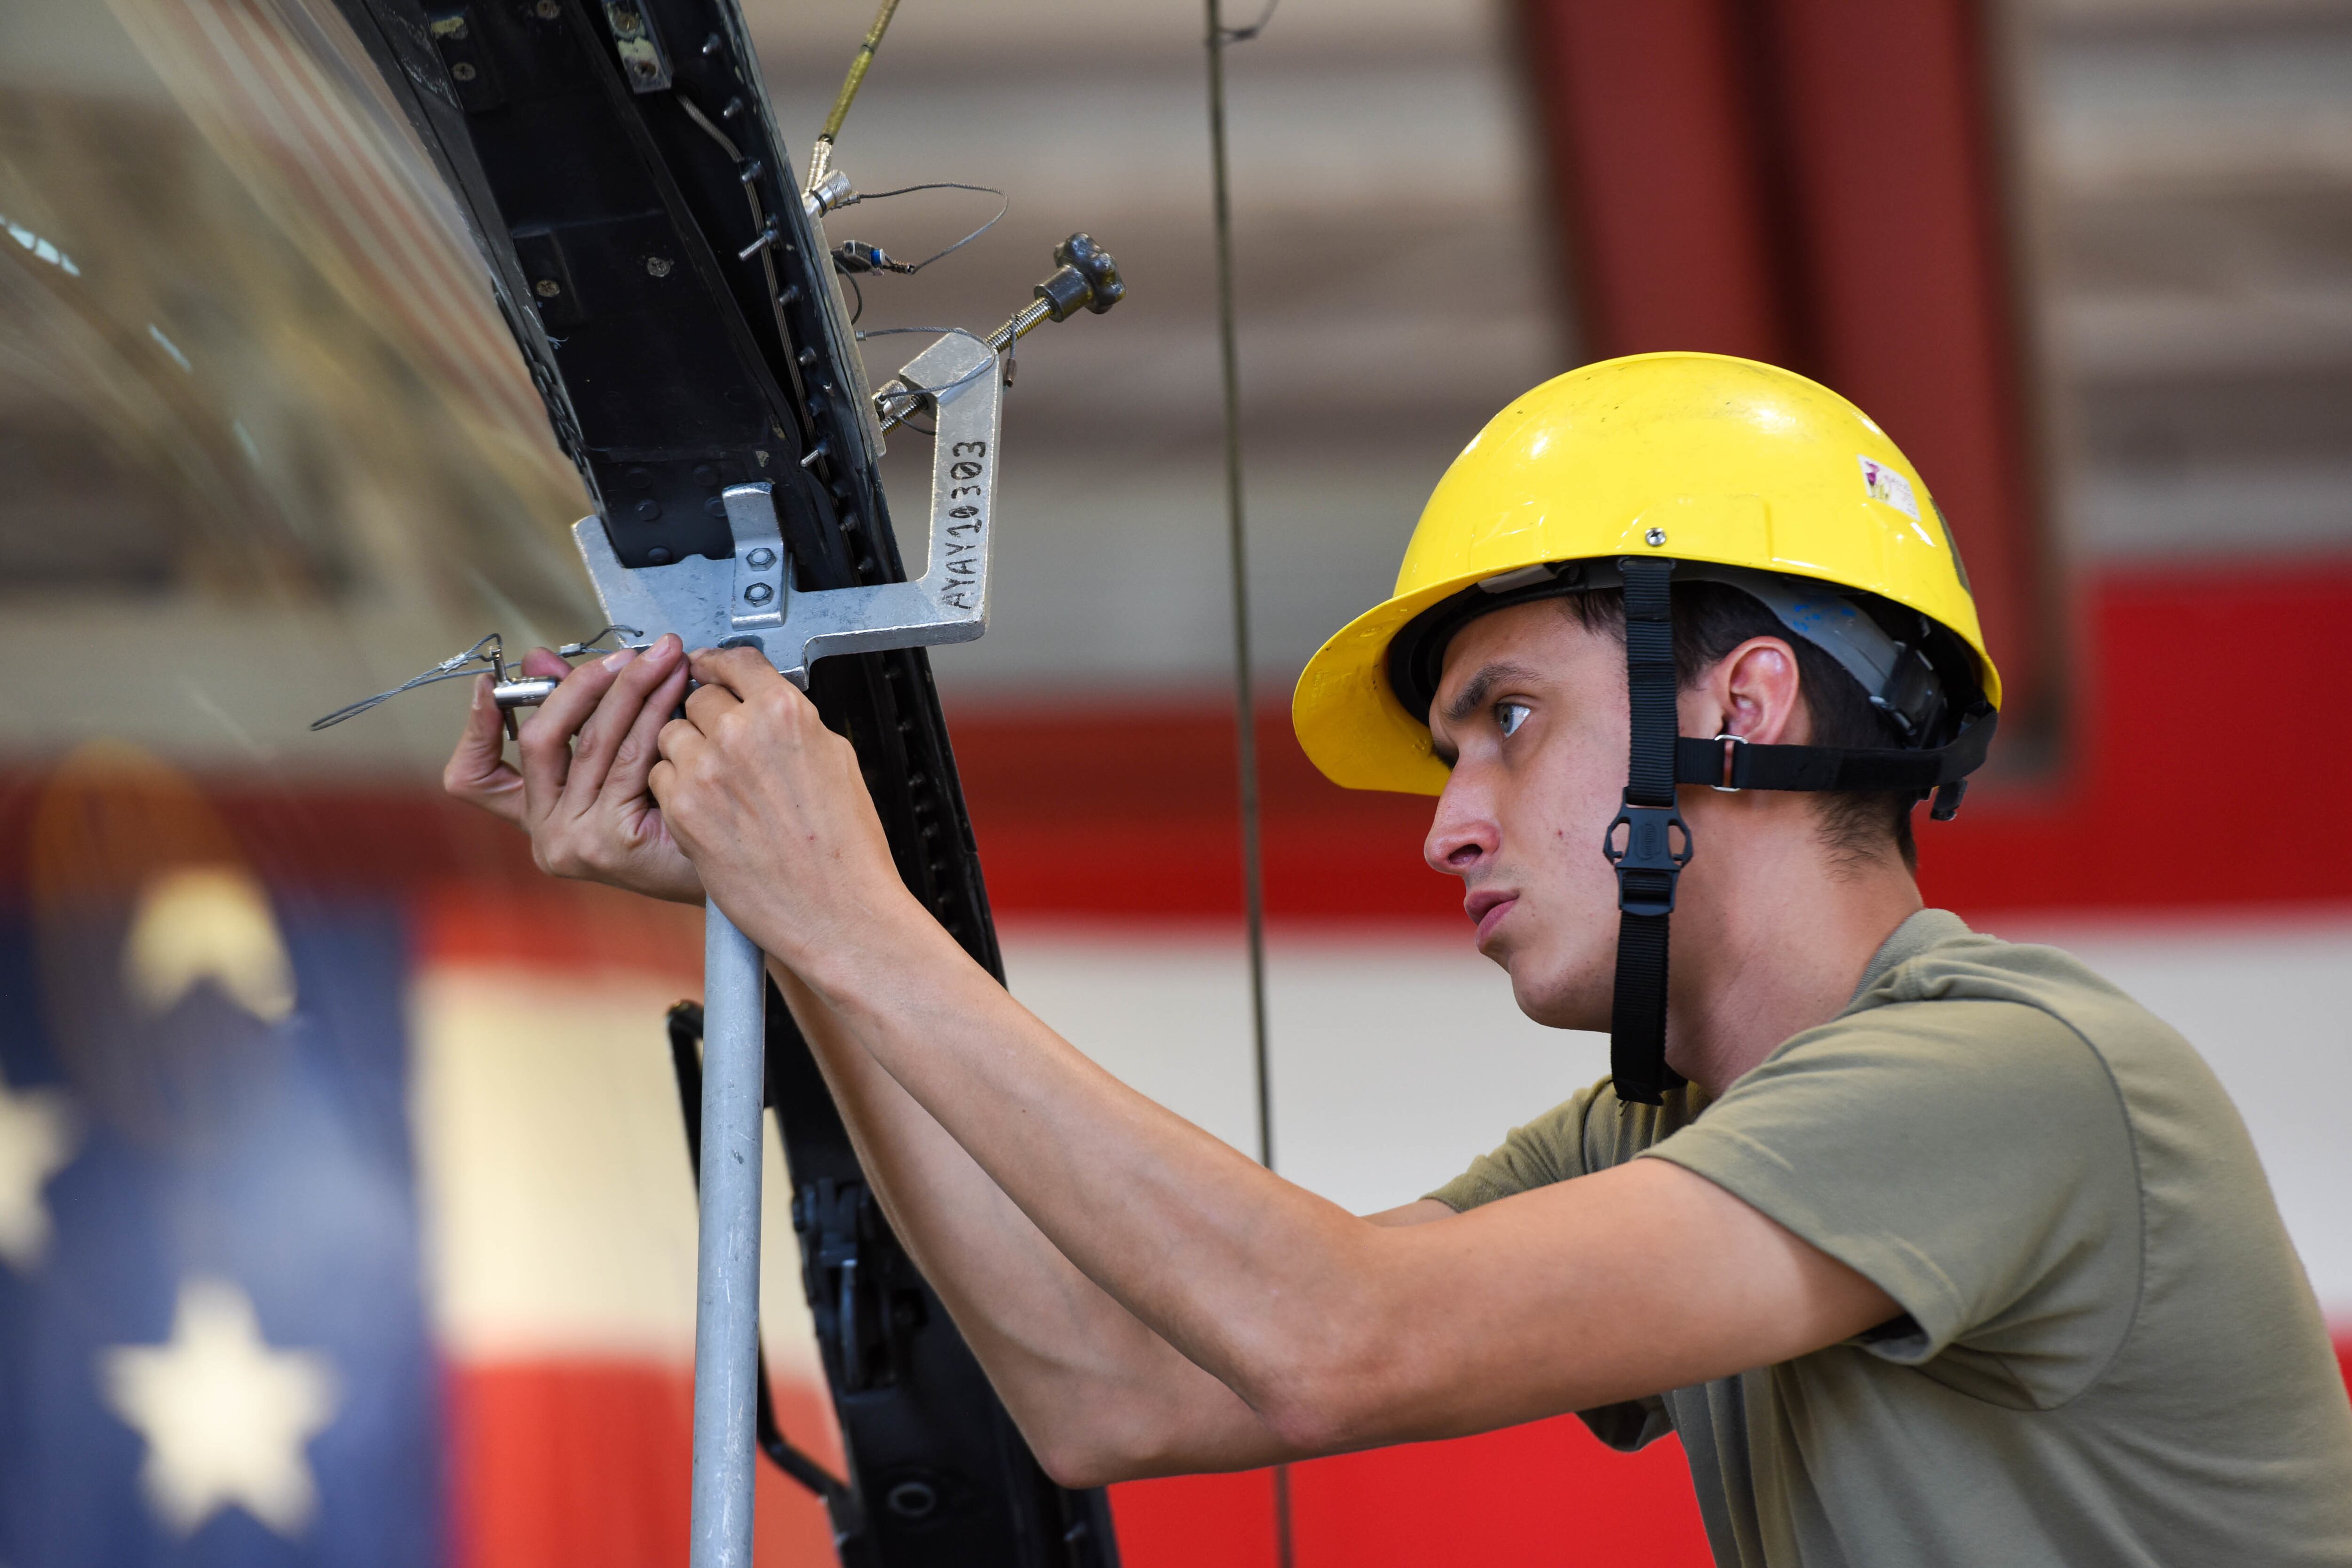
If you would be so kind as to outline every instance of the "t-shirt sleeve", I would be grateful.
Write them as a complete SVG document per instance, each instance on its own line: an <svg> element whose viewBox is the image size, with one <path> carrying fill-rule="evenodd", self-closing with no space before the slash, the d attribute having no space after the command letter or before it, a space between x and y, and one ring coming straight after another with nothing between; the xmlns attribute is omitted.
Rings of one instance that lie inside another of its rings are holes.
<svg viewBox="0 0 2352 1568"><path fill-rule="evenodd" d="M1426 1194L1460 1212L1522 1192L1585 1173L1583 1152L1584 1124L1594 1099L1604 1084L1579 1090L1571 1099L1524 1125L1511 1130L1503 1143L1490 1153L1478 1156L1465 1173Z"/></svg>
<svg viewBox="0 0 2352 1568"><path fill-rule="evenodd" d="M1956 1388L2007 1405L2047 1408L2076 1394L2107 1364L2137 1305L2140 1257L2139 1191L2126 1112L2102 1059L2078 1034L2048 1013L2017 1002L1954 998L1877 1006L1800 1036L1738 1083L1695 1121L1645 1152L1703 1175L1879 1286L1907 1315L1853 1342L1866 1352L1922 1367Z"/></svg>

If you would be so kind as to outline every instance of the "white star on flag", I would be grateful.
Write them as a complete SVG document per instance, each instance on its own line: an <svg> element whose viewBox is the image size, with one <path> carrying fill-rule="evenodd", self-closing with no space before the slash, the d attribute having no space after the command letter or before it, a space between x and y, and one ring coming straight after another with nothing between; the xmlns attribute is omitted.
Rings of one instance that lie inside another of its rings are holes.
<svg viewBox="0 0 2352 1568"><path fill-rule="evenodd" d="M48 1179L71 1161L78 1139L75 1120L63 1094L54 1089L32 1089L12 1095L4 1079L0 1079L0 1258L20 1272L29 1271L42 1258L51 1233L51 1219L42 1194Z"/></svg>
<svg viewBox="0 0 2352 1568"><path fill-rule="evenodd" d="M122 952L123 976L130 991L155 1016L167 1013L202 981L209 980L247 1012L266 1023L281 1023L294 1007L296 979L266 891L250 873L235 866L206 865L178 868L153 878L142 889Z"/></svg>
<svg viewBox="0 0 2352 1568"><path fill-rule="evenodd" d="M100 1352L100 1379L109 1403L146 1441L149 1452L140 1478L151 1505L166 1526L184 1539L225 1507L241 1506L266 1526L289 1540L299 1536L317 1509L317 1489L304 1448L309 1439L331 1424L338 1400L335 1374L326 1356L316 1352L273 1351L263 1338L250 1298L232 1282L191 1279L181 1287L170 1340L163 1345L118 1347Z"/></svg>

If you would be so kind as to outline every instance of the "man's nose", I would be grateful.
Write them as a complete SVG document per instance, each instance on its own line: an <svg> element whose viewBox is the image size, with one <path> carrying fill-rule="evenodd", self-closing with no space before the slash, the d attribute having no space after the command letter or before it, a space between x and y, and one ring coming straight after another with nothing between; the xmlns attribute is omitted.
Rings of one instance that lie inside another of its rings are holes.
<svg viewBox="0 0 2352 1568"><path fill-rule="evenodd" d="M1467 877L1496 851L1500 837L1491 816L1469 787L1458 787L1459 772L1439 797L1430 831L1424 841L1424 858L1432 868L1443 873Z"/></svg>

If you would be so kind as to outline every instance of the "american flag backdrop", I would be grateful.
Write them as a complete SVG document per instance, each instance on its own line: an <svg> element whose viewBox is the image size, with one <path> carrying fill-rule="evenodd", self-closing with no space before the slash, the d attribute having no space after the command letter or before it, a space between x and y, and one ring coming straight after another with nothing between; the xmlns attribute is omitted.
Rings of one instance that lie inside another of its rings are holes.
<svg viewBox="0 0 2352 1568"><path fill-rule="evenodd" d="M640 1568L686 1560L694 1251L692 1193L661 1014L700 984L696 917L539 877L516 837L300 732L318 690L245 705L305 661L339 700L415 668L407 642L585 611L559 528L578 501L446 195L324 5L304 0L44 0L26 14L86 13L149 76L135 157L112 166L88 82L60 91L37 42L9 60L0 184L30 168L0 250L0 394L26 363L45 407L123 343L105 440L278 479L302 540L336 542L310 599L246 595L268 561L164 542L205 567L163 599L25 592L11 601L12 656L55 660L11 679L0 766L0 1566ZM2352 735L2312 693L2352 613L2340 541L2248 565L2233 535L2198 533L2200 554L2088 555L2068 597L2070 714L2042 766L1981 784L1958 823L1921 827L1926 893L1987 930L2071 945L2196 1041L2241 1104L2321 1300L2352 1358L2352 1164L2340 1109L2352 1096L2352 818L2317 797L2352 771ZM1138 1088L1255 1152L1231 721L1190 657L1222 635L1223 558L1185 552L1214 510L1174 386L1206 328L1148 315L1192 253L1163 247L1159 274L1099 345L1024 384L1028 416L1085 428L1088 460L1028 497L991 651L1074 616L1091 639L1028 657L985 706L948 683L948 706L1016 994ZM1295 107L1246 225L1367 235L1391 293L1302 250L1264 252L1354 314L1286 317L1250 371L1265 411L1333 408L1403 466L1324 446L1272 492L1268 595L1313 581L1342 595L1433 477L1403 436L1461 429L1556 365L1530 258L1550 256L1549 221L1460 226L1463 195L1517 205L1513 144L1476 140L1503 78L1382 57L1354 6L1326 8L1378 72L1267 79ZM1313 776L1275 708L1263 714L1276 1163L1286 1174L1360 1210L1407 1201L1606 1068L1603 1042L1534 1027L1468 944L1453 887L1419 863L1426 803L1341 794ZM1675 1444L1617 1457L1568 1419L1295 1467L1291 1483L1300 1568L1591 1560L1697 1568L1706 1552ZM1197 226L1165 195L1195 176L1198 87L1188 19L1174 98L1127 67L950 63L860 112L861 158L945 139L986 169L1094 172L1103 232ZM1139 1482L1113 1491L1130 1568L1274 1568L1273 1483L1259 1474ZM772 1157L763 1288L769 1363L787 1433L838 1465ZM2305 483L2340 508L2340 474L2308 481L2263 458L2216 502L2164 468L2123 510L2241 521ZM815 1502L761 1472L761 1568L833 1561ZM495 514L423 485L463 456L508 487ZM1377 118L1413 141L1417 251L1393 249L1400 163ZM376 717L440 742L455 714L451 687ZM240 542L270 513L228 485L218 535ZM2325 132L2277 139L2294 156L2342 144L2339 98L2322 91ZM299 442L253 414L282 410L345 409ZM2301 363L2327 305L2272 325ZM1425 288L1469 247L1481 256L1478 290ZM54 531L113 539L78 490ZM264 269L194 215L300 261ZM2136 364L2156 334L2128 310L2110 325ZM166 755L69 742L117 724ZM2163 124L2203 159L2207 132L2172 104ZM1092 150L1068 144L1067 103L1090 104ZM1260 615L1303 637L1329 604ZM2232 315L2210 342L2272 353ZM1091 660L1095 706L1055 696ZM1101 419L1107 395L1142 399L1133 419ZM45 102L58 130L12 142Z"/></svg>

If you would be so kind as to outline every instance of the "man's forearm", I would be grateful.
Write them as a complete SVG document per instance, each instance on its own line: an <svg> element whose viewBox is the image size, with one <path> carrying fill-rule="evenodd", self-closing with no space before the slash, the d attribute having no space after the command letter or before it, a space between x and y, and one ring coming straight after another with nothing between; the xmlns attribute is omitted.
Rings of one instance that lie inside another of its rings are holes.
<svg viewBox="0 0 2352 1568"><path fill-rule="evenodd" d="M886 945L824 965L806 990L870 1058L1027 1222L1056 1260L1098 1285L1110 1300L1238 1395L1265 1425L1277 1449L1309 1433L1314 1417L1297 1396L1336 1351L1352 1364L1349 1342L1382 1328L1360 1297L1372 1279L1359 1256L1377 1228L1269 1173L1216 1139L1119 1084L1015 1003L934 926L910 919Z"/></svg>
<svg viewBox="0 0 2352 1568"><path fill-rule="evenodd" d="M1707 1179L1666 1161L1646 1159L1444 1218L1420 1204L1370 1224L1276 1176L1107 1075L1003 993L947 938L910 925L891 934L902 945L814 964L843 1028L926 1111L1068 1261L1146 1326L1242 1398L1287 1456L1457 1436L1704 1382L1832 1345L1900 1310L1880 1287Z"/></svg>
<svg viewBox="0 0 2352 1568"><path fill-rule="evenodd" d="M894 1228L941 1297L1041 1458L1061 1479L1090 1482L1181 1470L1245 1467L1284 1457L1273 1434L1236 1395L1178 1352L1072 1265L935 1120L853 1039L835 1015L780 965L772 965L840 1110L878 1200Z"/></svg>

